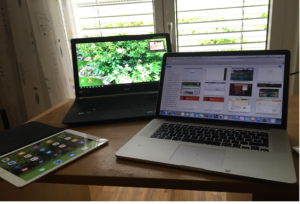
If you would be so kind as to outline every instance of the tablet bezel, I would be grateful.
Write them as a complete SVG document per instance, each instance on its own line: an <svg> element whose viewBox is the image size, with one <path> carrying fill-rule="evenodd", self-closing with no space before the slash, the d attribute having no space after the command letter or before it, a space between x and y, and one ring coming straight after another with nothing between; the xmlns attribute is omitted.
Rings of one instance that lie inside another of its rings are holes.
<svg viewBox="0 0 300 204"><path fill-rule="evenodd" d="M62 133L65 132L73 134L77 136L81 136L81 137L94 140L98 142L100 142L98 146L88 149L84 152L82 154L76 155L65 162L59 164L55 167L54 167L27 181L24 180L0 167L0 177L9 182L17 187L22 187L48 174L69 163L86 154L107 143L109 141L108 140L104 138L100 138L96 136L91 135L84 133L69 129L67 129L60 132L54 134L50 136L34 142L28 145L10 152L0 156L4 157L11 154L21 150L32 145L32 144L46 140L54 136Z"/></svg>

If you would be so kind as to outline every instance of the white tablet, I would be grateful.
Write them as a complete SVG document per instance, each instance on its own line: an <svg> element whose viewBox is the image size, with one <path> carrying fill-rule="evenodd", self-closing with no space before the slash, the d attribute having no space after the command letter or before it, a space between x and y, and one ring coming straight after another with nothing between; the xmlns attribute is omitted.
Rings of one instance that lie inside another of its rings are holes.
<svg viewBox="0 0 300 204"><path fill-rule="evenodd" d="M16 150L4 155L0 156L0 177L18 187L22 187L51 172L93 150L103 145L109 141L105 139L68 129L48 137Z"/></svg>

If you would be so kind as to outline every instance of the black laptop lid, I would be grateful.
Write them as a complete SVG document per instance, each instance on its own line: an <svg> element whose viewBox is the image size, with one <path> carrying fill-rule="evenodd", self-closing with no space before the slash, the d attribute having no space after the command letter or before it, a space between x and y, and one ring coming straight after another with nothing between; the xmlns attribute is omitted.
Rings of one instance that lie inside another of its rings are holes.
<svg viewBox="0 0 300 204"><path fill-rule="evenodd" d="M73 67L76 97L86 97L141 92L158 91L158 82L160 78L161 69L163 54L167 52L171 52L171 47L169 34L149 34L147 35L134 35L92 38L72 39L71 42Z"/></svg>
<svg viewBox="0 0 300 204"><path fill-rule="evenodd" d="M245 51L223 52L176 53L166 53L164 57L158 99L158 103L156 113L156 118L161 118L187 121L225 125L265 128L277 128L286 129L287 119L288 88L289 84L289 68L290 52L286 50L280 50L272 51L267 50L263 51Z"/></svg>

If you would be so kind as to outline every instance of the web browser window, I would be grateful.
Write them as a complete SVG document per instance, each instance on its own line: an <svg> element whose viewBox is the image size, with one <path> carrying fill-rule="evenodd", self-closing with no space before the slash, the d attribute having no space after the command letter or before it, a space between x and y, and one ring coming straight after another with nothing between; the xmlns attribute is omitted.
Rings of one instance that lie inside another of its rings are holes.
<svg viewBox="0 0 300 204"><path fill-rule="evenodd" d="M178 117L194 117L212 119L231 120L247 122L281 124L282 112L284 65L285 59L285 55L249 55L245 56L233 56L171 57L167 57L163 86L160 111L160 115L171 114Z"/></svg>

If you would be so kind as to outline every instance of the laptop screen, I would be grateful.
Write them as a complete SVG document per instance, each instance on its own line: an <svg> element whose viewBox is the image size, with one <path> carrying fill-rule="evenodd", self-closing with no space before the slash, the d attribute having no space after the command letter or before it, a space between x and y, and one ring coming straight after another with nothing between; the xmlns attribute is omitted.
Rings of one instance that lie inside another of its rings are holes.
<svg viewBox="0 0 300 204"><path fill-rule="evenodd" d="M89 42L79 42L75 44L76 52L78 81L79 89L99 89L111 86L125 84L146 83L157 82L160 78L163 54L169 51L168 48L166 35L147 35L143 37L139 36L122 36L107 38L108 37L90 39Z"/></svg>
<svg viewBox="0 0 300 204"><path fill-rule="evenodd" d="M222 120L255 123L282 124L282 112L285 60L285 55L259 55L203 56L186 56L167 57L166 62L159 115L165 115L177 117L194 118L200 118L210 120Z"/></svg>

